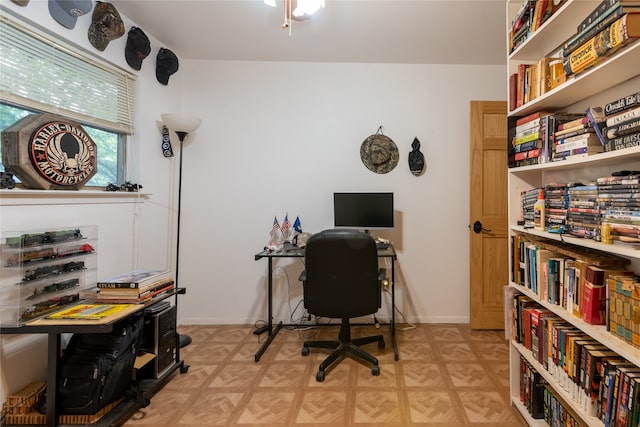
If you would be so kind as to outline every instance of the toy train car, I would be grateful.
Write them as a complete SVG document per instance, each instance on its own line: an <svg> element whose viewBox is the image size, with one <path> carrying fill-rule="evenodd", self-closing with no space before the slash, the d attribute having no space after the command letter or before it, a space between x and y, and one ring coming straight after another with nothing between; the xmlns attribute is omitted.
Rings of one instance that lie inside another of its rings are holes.
<svg viewBox="0 0 640 427"><path fill-rule="evenodd" d="M7 266L15 266L22 263L26 263L48 259L52 259L70 256L85 253L90 253L94 251L94 248L89 244L82 244L82 245L67 247L58 249L48 248L40 250L27 251L12 255L7 260Z"/></svg>
<svg viewBox="0 0 640 427"><path fill-rule="evenodd" d="M26 299L32 299L43 294L55 292L60 290L69 289L75 287L79 285L79 279L75 278L51 284L44 287L40 289L34 289L33 293Z"/></svg>
<svg viewBox="0 0 640 427"><path fill-rule="evenodd" d="M38 233L25 234L14 237L8 237L6 240L6 244L10 247L25 247L39 245L43 244L58 243L73 240L77 240L83 237L79 229L73 229L71 230L63 230Z"/></svg>
<svg viewBox="0 0 640 427"><path fill-rule="evenodd" d="M74 302L79 301L80 297L78 293L58 297L54 297L45 301L40 302L25 309L21 317L21 321L26 321L47 313L70 304Z"/></svg>
<svg viewBox="0 0 640 427"><path fill-rule="evenodd" d="M82 260L77 262L71 262L49 266L40 267L33 269L25 271L25 275L22 281L31 281L43 278L54 275L85 269L85 264Z"/></svg>
<svg viewBox="0 0 640 427"><path fill-rule="evenodd" d="M94 251L94 248L89 244L82 244L82 245L63 248L57 249L57 257L65 257L85 253L90 253Z"/></svg>
<svg viewBox="0 0 640 427"><path fill-rule="evenodd" d="M56 258L57 254L53 248L47 248L41 250L27 251L12 255L7 260L7 266L13 266L18 265L21 263L25 263L50 259Z"/></svg>

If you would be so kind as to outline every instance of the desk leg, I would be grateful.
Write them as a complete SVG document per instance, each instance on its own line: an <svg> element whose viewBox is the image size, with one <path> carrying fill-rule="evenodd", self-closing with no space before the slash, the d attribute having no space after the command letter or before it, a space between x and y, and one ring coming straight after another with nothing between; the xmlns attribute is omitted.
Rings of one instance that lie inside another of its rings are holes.
<svg viewBox="0 0 640 427"><path fill-rule="evenodd" d="M56 408L57 384L57 376L58 360L60 353L60 333L48 333L48 364L46 398L46 425L52 427L57 425L57 412Z"/></svg>
<svg viewBox="0 0 640 427"><path fill-rule="evenodd" d="M258 362L264 353L278 333L284 323L279 322L275 329L273 327L273 302L272 304L273 283L272 279L273 269L272 259L270 256L268 259L268 318L267 322L268 330L268 337L255 355L255 362Z"/></svg>
<svg viewBox="0 0 640 427"><path fill-rule="evenodd" d="M391 267L392 275L391 287L392 291L392 308L391 325L392 348L394 349L395 361L399 361L399 354L396 340L395 327L395 259L392 258L392 269Z"/></svg>
<svg viewBox="0 0 640 427"><path fill-rule="evenodd" d="M255 355L255 362L258 362L264 353L278 333L283 325L281 320L274 329L271 329L271 325L268 332L268 336L258 351Z"/></svg>

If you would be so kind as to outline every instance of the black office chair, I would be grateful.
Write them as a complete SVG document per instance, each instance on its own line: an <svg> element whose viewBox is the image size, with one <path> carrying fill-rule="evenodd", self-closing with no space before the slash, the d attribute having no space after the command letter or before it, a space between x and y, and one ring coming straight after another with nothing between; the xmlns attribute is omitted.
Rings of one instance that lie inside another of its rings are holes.
<svg viewBox="0 0 640 427"><path fill-rule="evenodd" d="M359 347L365 344L377 342L379 350L386 346L382 335L351 339L350 319L376 313L381 305L381 282L385 277L385 269L378 269L377 249L375 241L370 235L356 230L338 229L329 229L313 235L308 239L305 251L305 269L300 276L304 289L304 306L310 314L323 317L338 318L342 321L339 334L339 341L308 341L303 344L302 355L307 357L310 347L319 348L335 349L320 365L316 377L317 381L324 381L326 369L343 356L348 356L367 362L372 365L371 371L373 375L379 375L380 371L377 359Z"/></svg>

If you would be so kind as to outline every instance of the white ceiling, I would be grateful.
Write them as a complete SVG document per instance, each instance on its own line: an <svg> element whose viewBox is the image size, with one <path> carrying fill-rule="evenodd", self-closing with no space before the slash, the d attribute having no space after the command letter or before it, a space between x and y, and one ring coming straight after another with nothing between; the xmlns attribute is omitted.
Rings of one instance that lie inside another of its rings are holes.
<svg viewBox="0 0 640 427"><path fill-rule="evenodd" d="M302 22L293 22L291 34L281 27L284 20L284 0L278 0L276 8L266 6L261 0L112 0L118 11L183 59L202 60L233 60L437 64L506 64L505 19L505 0L326 0L326 6L310 19Z"/></svg>

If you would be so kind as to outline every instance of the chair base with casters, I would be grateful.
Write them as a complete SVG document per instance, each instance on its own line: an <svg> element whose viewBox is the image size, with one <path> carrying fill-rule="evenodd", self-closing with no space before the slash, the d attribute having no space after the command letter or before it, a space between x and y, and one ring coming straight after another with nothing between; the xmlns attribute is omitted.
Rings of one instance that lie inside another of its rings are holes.
<svg viewBox="0 0 640 427"><path fill-rule="evenodd" d="M309 348L318 348L335 349L320 365L315 379L319 382L325 381L325 370L329 368L335 362L345 356L353 357L353 359L367 362L372 365L371 369L372 375L380 375L380 370L377 358L376 358L359 347L368 343L378 342L378 349L384 349L385 345L384 339L382 335L373 336L358 338L351 340L349 319L342 319L339 335L339 341L308 341L304 342L302 350L302 356L309 356Z"/></svg>

